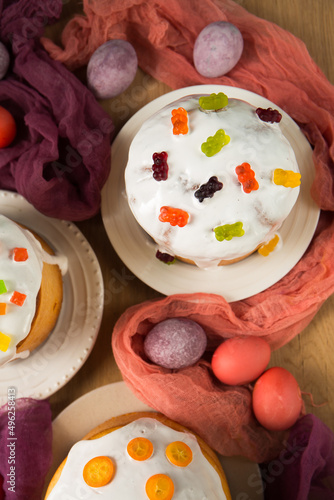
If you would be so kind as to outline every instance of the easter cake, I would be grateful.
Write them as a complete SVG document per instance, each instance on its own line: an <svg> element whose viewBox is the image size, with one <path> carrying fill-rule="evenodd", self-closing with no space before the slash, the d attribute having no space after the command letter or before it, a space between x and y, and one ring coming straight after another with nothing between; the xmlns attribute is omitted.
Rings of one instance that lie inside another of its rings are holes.
<svg viewBox="0 0 334 500"><path fill-rule="evenodd" d="M50 247L41 237L24 226L18 224L5 216L0 215L0 367L18 358L26 357L46 339L54 327L60 312L63 295L62 273L66 271L67 259L62 256L55 256L53 251Z"/></svg>
<svg viewBox="0 0 334 500"><path fill-rule="evenodd" d="M203 440L182 426L155 412L137 412L114 417L90 432L87 436L72 447L67 457L58 468L48 487L45 499L52 500L62 498L72 498L88 500L92 498L120 500L178 500L184 499L201 500L205 498L212 500L230 500L231 498L225 475L218 458Z"/></svg>
<svg viewBox="0 0 334 500"><path fill-rule="evenodd" d="M204 269L236 262L259 250L264 256L281 244L278 230L293 208L299 193L300 175L296 158L292 147L281 131L279 123L282 117L278 110L257 108L247 102L218 93L209 95L190 95L173 102L147 119L136 134L130 146L127 165L125 171L125 185L128 204L137 222L156 243L157 257L166 262L176 258Z"/></svg>

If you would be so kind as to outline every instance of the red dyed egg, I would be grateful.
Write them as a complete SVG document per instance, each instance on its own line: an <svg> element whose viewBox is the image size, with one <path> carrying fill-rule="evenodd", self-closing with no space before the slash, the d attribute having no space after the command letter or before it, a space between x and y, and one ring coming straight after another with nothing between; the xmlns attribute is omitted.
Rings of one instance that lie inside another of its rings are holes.
<svg viewBox="0 0 334 500"><path fill-rule="evenodd" d="M261 375L269 363L271 352L269 344L263 339L259 337L249 336L251 337L238 337L229 339L223 342L216 350L213 355L211 365L215 376L222 382L229 385L241 385L246 384L254 380Z"/></svg>
<svg viewBox="0 0 334 500"><path fill-rule="evenodd" d="M269 430L276 431L285 430L291 427L297 420L300 415L302 408L302 399L300 390L297 382L293 375L286 369L279 367L274 367L269 369L259 378L255 384L252 397L253 411L259 423Z"/></svg>
<svg viewBox="0 0 334 500"><path fill-rule="evenodd" d="M3 148L9 145L14 139L16 135L16 126L15 121L11 113L1 106L0 107L0 148Z"/></svg>

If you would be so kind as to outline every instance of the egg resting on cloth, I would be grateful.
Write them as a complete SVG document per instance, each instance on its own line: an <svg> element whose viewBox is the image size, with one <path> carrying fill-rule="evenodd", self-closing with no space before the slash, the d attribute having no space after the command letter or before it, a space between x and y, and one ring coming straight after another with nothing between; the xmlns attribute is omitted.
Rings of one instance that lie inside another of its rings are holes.
<svg viewBox="0 0 334 500"><path fill-rule="evenodd" d="M109 115L99 105L90 91L69 71L60 63L53 60L38 42L45 25L54 23L61 14L62 1L38 0L19 0L15 2L2 2L0 24L1 40L10 51L11 59L10 68L6 76L0 83L0 104L10 111L16 121L17 136L10 146L0 151L0 188L17 192L22 195L38 210L48 216L69 220L84 220L96 214L100 208L101 190L108 176L110 168L110 142L114 127Z"/></svg>

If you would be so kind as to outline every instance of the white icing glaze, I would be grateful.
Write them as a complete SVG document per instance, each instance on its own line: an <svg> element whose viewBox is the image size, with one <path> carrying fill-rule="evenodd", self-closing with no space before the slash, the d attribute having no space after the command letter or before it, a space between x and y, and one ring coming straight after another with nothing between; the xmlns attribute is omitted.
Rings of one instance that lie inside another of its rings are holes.
<svg viewBox="0 0 334 500"><path fill-rule="evenodd" d="M6 315L0 315L0 332L11 337L11 339L8 349L4 352L0 350L0 366L21 357L26 357L30 353L26 351L21 355L17 355L16 350L17 344L27 336L30 330L32 321L35 315L36 309L36 299L41 285L43 262L47 261L53 264L59 264L66 273L66 258L62 257L51 256L43 250L40 243L36 239L31 232L21 227L11 220L0 214L0 279L4 280L6 286L8 291L0 295L0 302L7 304ZM15 262L11 254L12 250L16 247L21 248L26 248L28 252L28 260L21 262ZM10 302L10 298L15 290L27 296L22 306L15 305Z"/></svg>
<svg viewBox="0 0 334 500"><path fill-rule="evenodd" d="M290 212L298 197L299 188L286 188L272 183L272 173L277 168L299 172L293 149L282 133L278 124L265 123L259 119L252 105L236 99L230 99L227 107L217 112L203 112L197 103L200 96L188 96L167 106L151 117L143 124L131 143L125 174L126 192L130 208L137 221L157 244L160 251L192 260L201 268L214 267L223 259L232 259L246 255L254 250L258 245L271 239ZM169 206L185 210L190 216L188 224L182 228L158 221L161 206ZM201 145L209 136L213 136L218 129L223 129L230 138L230 142L216 155L208 158L201 150ZM249 163L259 184L259 189L248 194L244 192L235 172L235 168L245 162ZM152 176L153 152L168 152L169 175L167 181L156 181ZM188 111L189 133L185 135L172 135L171 110L181 106ZM243 222L244 236L218 242L213 228L226 224L232 224L239 221ZM211 176L217 176L219 181L223 182L223 189L201 202L193 195L197 188L208 181Z"/></svg>
<svg viewBox="0 0 334 500"><path fill-rule="evenodd" d="M148 478L155 474L161 473L166 474L171 478L174 484L174 491L173 500L226 500L218 473L213 468L205 458L202 453L196 439L193 435L176 431L151 418L141 418L129 424L100 438L92 440L80 441L73 446L69 453L65 466L57 483L49 495L48 500L88 500L96 498L100 500L147 500L145 485ZM85 482L82 475L83 468L88 461L96 456L107 456L112 459L117 468L113 479L108 485L97 488L89 487ZM192 462L186 467L178 467L170 463L165 455L166 446L173 441L183 441L190 447L193 453ZM148 459L142 462L134 461L127 453L126 448L129 441L136 437L147 437L152 443L154 448L153 455Z"/></svg>

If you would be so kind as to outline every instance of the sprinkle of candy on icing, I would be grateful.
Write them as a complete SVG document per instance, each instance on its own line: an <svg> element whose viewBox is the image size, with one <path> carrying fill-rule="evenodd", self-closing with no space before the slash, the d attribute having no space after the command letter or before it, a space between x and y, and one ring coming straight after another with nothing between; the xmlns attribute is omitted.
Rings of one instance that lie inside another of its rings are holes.
<svg viewBox="0 0 334 500"><path fill-rule="evenodd" d="M265 122L272 123L278 123L281 121L282 117L281 113L277 110L270 108L265 109L261 108L256 108L256 113L261 120Z"/></svg>
<svg viewBox="0 0 334 500"><path fill-rule="evenodd" d="M292 188L297 187L301 184L300 178L301 180L301 174L299 173L288 170L279 169L275 169L274 171L273 178L273 182L277 185L281 185L288 188L288 187Z"/></svg>
<svg viewBox="0 0 334 500"><path fill-rule="evenodd" d="M175 226L184 227L188 222L189 218L189 214L185 211L184 210L167 206L164 206L160 208L160 212L159 219L161 222L169 222L171 226Z"/></svg>
<svg viewBox="0 0 334 500"><path fill-rule="evenodd" d="M215 235L217 240L220 241L226 240L229 241L234 237L240 237L242 236L246 233L243 229L243 223L241 222L237 222L233 224L227 224L214 228Z"/></svg>
<svg viewBox="0 0 334 500"><path fill-rule="evenodd" d="M7 292L7 288L5 284L4 280L1 279L0 282L0 294L6 293Z"/></svg>
<svg viewBox="0 0 334 500"><path fill-rule="evenodd" d="M227 106L228 104L228 97L222 92L217 93L219 94L213 93L209 95L211 96L203 96L199 98L199 103L200 107L204 110L218 110L223 108Z"/></svg>
<svg viewBox="0 0 334 500"><path fill-rule="evenodd" d="M223 183L219 181L217 177L216 176L212 176L208 181L208 182L203 184L195 191L194 195L201 203L206 198L212 198L215 193L223 188Z"/></svg>
<svg viewBox="0 0 334 500"><path fill-rule="evenodd" d="M184 135L188 133L188 114L187 112L184 108L180 107L177 109L173 109L172 112L172 116L171 120L173 125L173 133L174 135L178 135L182 134Z"/></svg>
<svg viewBox="0 0 334 500"><path fill-rule="evenodd" d="M10 302L16 305L21 307L24 303L27 296L24 294L17 291L14 291L10 299Z"/></svg>
<svg viewBox="0 0 334 500"><path fill-rule="evenodd" d="M28 252L26 248L19 248L17 247L13 249L13 258L15 262L23 262L27 260L28 260Z"/></svg>
<svg viewBox="0 0 334 500"><path fill-rule="evenodd" d="M243 191L248 194L258 189L259 185L256 179L255 178L255 172L253 171L248 163L242 163L242 164L236 167L235 171L238 177L239 182L241 183L243 187Z"/></svg>
<svg viewBox="0 0 334 500"><path fill-rule="evenodd" d="M266 257L267 256L274 250L277 245L279 241L279 236L276 234L269 242L263 245L258 249L258 253L261 255Z"/></svg>
<svg viewBox="0 0 334 500"><path fill-rule="evenodd" d="M0 315L4 315L6 314L7 304L5 303L0 303Z"/></svg>
<svg viewBox="0 0 334 500"><path fill-rule="evenodd" d="M156 181L162 181L167 180L168 176L168 169L169 171L167 160L168 156L167 152L164 151L160 153L154 152L156 153L153 153L152 157L154 164L152 165L153 177Z"/></svg>
<svg viewBox="0 0 334 500"><path fill-rule="evenodd" d="M219 129L214 136L209 136L206 141L201 146L201 150L207 157L211 157L220 152L223 147L227 145L230 141L230 137L227 135L223 129Z"/></svg>
<svg viewBox="0 0 334 500"><path fill-rule="evenodd" d="M2 352L6 352L7 351L11 340L10 336L7 335L1 332L0 333L0 349Z"/></svg>

